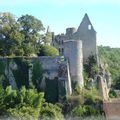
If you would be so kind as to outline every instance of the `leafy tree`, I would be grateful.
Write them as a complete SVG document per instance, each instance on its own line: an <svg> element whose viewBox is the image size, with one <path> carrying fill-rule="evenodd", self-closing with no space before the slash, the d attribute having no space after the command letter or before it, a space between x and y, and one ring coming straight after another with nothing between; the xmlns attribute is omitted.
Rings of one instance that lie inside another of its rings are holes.
<svg viewBox="0 0 120 120"><path fill-rule="evenodd" d="M55 56L59 55L59 53L57 49L55 47L47 45L41 45L40 48L38 55L41 56Z"/></svg>
<svg viewBox="0 0 120 120"><path fill-rule="evenodd" d="M39 20L33 16L29 15L25 15L17 19L13 14L9 13L0 13L0 55L3 56L30 56L37 53L38 51L38 43L37 43L40 37L40 31L43 30L43 26L40 20Z"/></svg>
<svg viewBox="0 0 120 120"><path fill-rule="evenodd" d="M20 27L19 23L16 22L16 20L15 16L10 13L0 13L0 55L3 56L18 55L23 55L23 51L21 47L21 44L24 37L19 31Z"/></svg>
<svg viewBox="0 0 120 120"><path fill-rule="evenodd" d="M93 78L94 80L95 75L99 73L99 68L97 64L97 62L95 56L92 55L91 57L90 55L87 61L84 65L84 71L82 72L84 72L83 76L84 74L85 84L86 85L87 85L89 78Z"/></svg>
<svg viewBox="0 0 120 120"><path fill-rule="evenodd" d="M22 43L22 44L24 51L24 55L26 56L30 56L32 54L36 54L37 52L37 41L38 41L40 36L39 32L44 29L43 28L42 22L33 16L29 15L24 15L18 19L19 24L20 22L21 28L20 32L24 35L24 39Z"/></svg>

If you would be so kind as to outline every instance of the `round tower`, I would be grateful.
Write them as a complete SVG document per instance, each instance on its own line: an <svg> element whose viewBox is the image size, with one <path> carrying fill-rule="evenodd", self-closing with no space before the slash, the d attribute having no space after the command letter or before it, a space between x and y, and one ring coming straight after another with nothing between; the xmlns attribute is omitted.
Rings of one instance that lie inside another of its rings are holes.
<svg viewBox="0 0 120 120"><path fill-rule="evenodd" d="M73 28L67 28L66 31L66 35L70 35L76 32L76 28L72 27Z"/></svg>
<svg viewBox="0 0 120 120"><path fill-rule="evenodd" d="M80 40L68 40L64 41L64 55L67 60L68 58L70 70L71 80L78 83L80 87L83 87L84 86L83 75L83 60L82 45L82 41Z"/></svg>

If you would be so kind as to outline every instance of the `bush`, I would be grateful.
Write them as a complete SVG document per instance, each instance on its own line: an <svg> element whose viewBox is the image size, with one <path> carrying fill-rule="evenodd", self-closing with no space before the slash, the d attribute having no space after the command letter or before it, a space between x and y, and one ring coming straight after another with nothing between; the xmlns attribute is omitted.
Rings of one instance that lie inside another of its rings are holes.
<svg viewBox="0 0 120 120"><path fill-rule="evenodd" d="M54 47L49 45L41 45L40 48L38 55L39 56L58 56L59 54L58 50Z"/></svg>
<svg viewBox="0 0 120 120"><path fill-rule="evenodd" d="M42 105L44 101L44 94L42 93L38 93L36 90L32 89L28 89L28 90L24 87L22 87L19 91L15 90L12 89L11 86L9 86L4 90L5 89L1 89L0 102L0 111L2 111L4 112L0 115L7 115L11 117L22 118L26 118L30 119L31 117L35 119L38 119L40 111L41 111Z"/></svg>
<svg viewBox="0 0 120 120"><path fill-rule="evenodd" d="M116 92L112 89L109 91L109 97L112 98L116 98L117 96Z"/></svg>
<svg viewBox="0 0 120 120"><path fill-rule="evenodd" d="M87 105L82 105L84 106L78 106L73 109L72 112L73 117L83 117L87 116L96 115L98 114L97 110L92 107Z"/></svg>
<svg viewBox="0 0 120 120"><path fill-rule="evenodd" d="M43 120L63 120L64 118L61 112L62 112L61 108L56 105L54 105L50 103L45 103L43 106L43 108L40 114L40 118Z"/></svg>

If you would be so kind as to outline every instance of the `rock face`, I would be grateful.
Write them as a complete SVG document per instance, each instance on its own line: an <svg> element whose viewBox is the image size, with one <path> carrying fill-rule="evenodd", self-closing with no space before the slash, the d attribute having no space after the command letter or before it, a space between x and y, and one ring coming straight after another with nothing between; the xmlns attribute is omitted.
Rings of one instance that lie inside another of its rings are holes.
<svg viewBox="0 0 120 120"><path fill-rule="evenodd" d="M109 94L108 96L109 90L109 88L108 90L106 79L105 80L102 76L98 75L100 76L97 76L97 80L98 88L100 96L102 96L102 97L104 101L108 101L109 99Z"/></svg>

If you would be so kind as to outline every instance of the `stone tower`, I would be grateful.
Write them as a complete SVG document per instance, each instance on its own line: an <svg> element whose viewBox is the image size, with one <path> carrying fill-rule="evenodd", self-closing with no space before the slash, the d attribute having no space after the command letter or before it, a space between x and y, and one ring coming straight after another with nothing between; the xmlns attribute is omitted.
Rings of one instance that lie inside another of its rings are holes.
<svg viewBox="0 0 120 120"><path fill-rule="evenodd" d="M96 32L93 27L87 14L85 14L80 25L77 30L73 27L69 28L66 29L66 33L64 34L59 34L54 36L52 40L52 45L58 49L60 54L61 55L65 56L65 57L69 62L70 71L71 79L72 80L76 81L82 88L83 84L83 67L83 63L84 63L88 60L89 56L94 56L97 60L97 55L96 38Z"/></svg>
<svg viewBox="0 0 120 120"><path fill-rule="evenodd" d="M64 41L64 55L65 57L68 61L70 69L71 80L76 83L78 83L81 88L84 86L83 77L83 61L82 46L82 41L80 40L68 40Z"/></svg>
<svg viewBox="0 0 120 120"><path fill-rule="evenodd" d="M96 31L94 29L92 24L91 23L87 14L84 15L86 16L84 16L80 25L78 28L77 32L74 34L74 37L77 39L81 39L83 43L83 61L86 62L86 60L87 60L89 56L94 55L96 58L97 53L96 40Z"/></svg>

